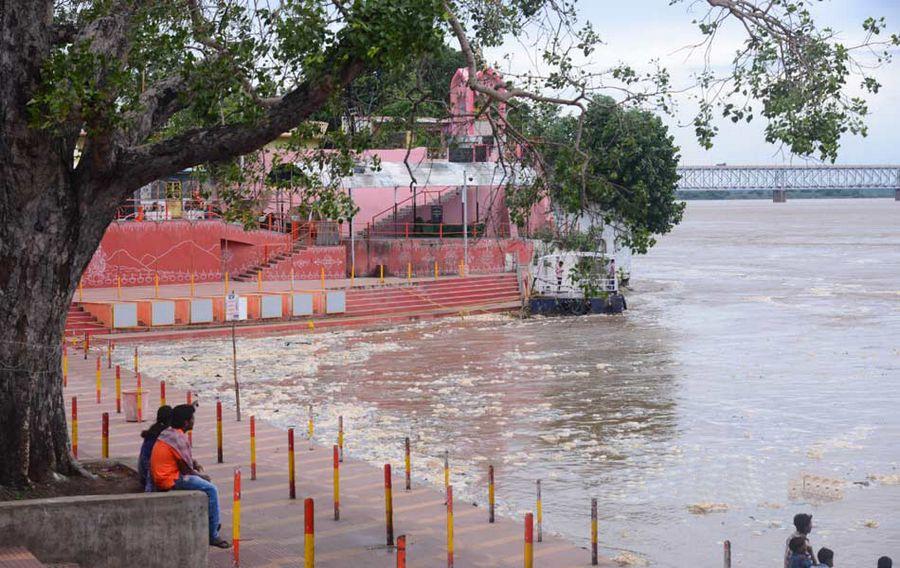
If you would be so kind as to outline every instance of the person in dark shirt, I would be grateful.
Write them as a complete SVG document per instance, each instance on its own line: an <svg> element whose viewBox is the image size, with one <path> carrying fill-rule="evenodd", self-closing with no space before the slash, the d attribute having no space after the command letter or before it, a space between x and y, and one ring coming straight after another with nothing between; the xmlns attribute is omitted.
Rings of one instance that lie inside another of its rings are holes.
<svg viewBox="0 0 900 568"><path fill-rule="evenodd" d="M834 552L826 547L819 548L817 555L819 564L813 565L817 568L833 568L834 564Z"/></svg>
<svg viewBox="0 0 900 568"><path fill-rule="evenodd" d="M802 536L797 536L790 539L788 544L790 553L788 566L791 568L812 568L813 561L808 542L806 538Z"/></svg>
<svg viewBox="0 0 900 568"><path fill-rule="evenodd" d="M150 456L159 434L169 426L173 410L171 406L165 405L158 409L155 423L141 433L143 440L139 456L138 465L138 470L140 481L146 492L153 492L155 489L149 471Z"/></svg>
<svg viewBox="0 0 900 568"><path fill-rule="evenodd" d="M877 564L877 568L892 568L892 559L886 556L882 556L884 557L879 558Z"/></svg>

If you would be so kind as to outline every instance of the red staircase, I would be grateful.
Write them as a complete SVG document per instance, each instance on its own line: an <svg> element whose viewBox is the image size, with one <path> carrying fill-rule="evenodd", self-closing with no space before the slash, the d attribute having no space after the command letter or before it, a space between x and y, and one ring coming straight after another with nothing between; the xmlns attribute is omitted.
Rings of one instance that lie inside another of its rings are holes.
<svg viewBox="0 0 900 568"><path fill-rule="evenodd" d="M69 309L64 334L67 336L74 336L81 337L86 333L91 334L104 332L107 330L92 315L84 311L82 307L73 303Z"/></svg>
<svg viewBox="0 0 900 568"><path fill-rule="evenodd" d="M521 303L517 277L515 274L496 274L492 275L449 279L430 282L421 282L406 286L397 286L349 291L347 297L347 316L367 316L390 315L403 313L469 309L490 305L507 304L512 308Z"/></svg>

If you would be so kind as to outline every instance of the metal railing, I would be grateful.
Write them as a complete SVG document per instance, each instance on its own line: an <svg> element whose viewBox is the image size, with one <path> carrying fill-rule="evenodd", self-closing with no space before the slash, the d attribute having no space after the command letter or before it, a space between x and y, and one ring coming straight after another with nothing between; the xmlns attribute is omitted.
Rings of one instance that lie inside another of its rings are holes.
<svg viewBox="0 0 900 568"><path fill-rule="evenodd" d="M466 227L462 224L442 223L381 223L376 226L368 225L364 233L366 238L379 239L460 239L466 236L470 238L480 238L489 236L495 238L508 238L512 232L509 224L498 224L492 223L489 229L485 222L478 223L469 223Z"/></svg>

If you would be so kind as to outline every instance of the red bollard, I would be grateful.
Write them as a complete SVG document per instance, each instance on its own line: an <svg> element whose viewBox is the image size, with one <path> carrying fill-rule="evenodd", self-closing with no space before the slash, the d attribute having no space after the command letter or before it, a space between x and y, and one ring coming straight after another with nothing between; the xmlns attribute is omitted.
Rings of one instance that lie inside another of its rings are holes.
<svg viewBox="0 0 900 568"><path fill-rule="evenodd" d="M255 420L255 416L251 414L250 421L250 447L251 469L251 480L256 480L256 445Z"/></svg>
<svg viewBox="0 0 900 568"><path fill-rule="evenodd" d="M115 387L116 409L116 413L119 414L121 413L121 370L119 365L116 365L115 370Z"/></svg>
<svg viewBox="0 0 900 568"><path fill-rule="evenodd" d="M166 404L166 385L165 381L160 381L160 402L159 406L165 406Z"/></svg>
<svg viewBox="0 0 900 568"><path fill-rule="evenodd" d="M289 499L296 499L295 474L294 447L294 428L288 428L288 456L289 478Z"/></svg>
<svg viewBox="0 0 900 568"><path fill-rule="evenodd" d="M592 497L591 504L591 565L598 566L598 526L597 503L597 499Z"/></svg>
<svg viewBox="0 0 900 568"><path fill-rule="evenodd" d="M237 567L240 566L240 524L241 502L241 475L240 468L235 468L234 472L233 491L232 528L233 566Z"/></svg>
<svg viewBox="0 0 900 568"><path fill-rule="evenodd" d="M109 459L109 416L107 412L102 413L101 440L101 457L105 459Z"/></svg>
<svg viewBox="0 0 900 568"><path fill-rule="evenodd" d="M140 372L136 372L136 382L137 404L137 415L138 421L140 424L143 420L143 402L142 377Z"/></svg>
<svg viewBox="0 0 900 568"><path fill-rule="evenodd" d="M304 504L304 522L305 544L304 556L305 568L314 568L315 564L315 548L314 525L314 502L312 498L306 498Z"/></svg>
<svg viewBox="0 0 900 568"><path fill-rule="evenodd" d="M384 469L385 508L386 532L386 542L389 547L394 546L393 521L392 492L392 485L391 468L390 464L385 464Z"/></svg>
<svg viewBox="0 0 900 568"><path fill-rule="evenodd" d="M406 568L406 535L399 535L397 538L397 560L396 564L397 568Z"/></svg>
<svg viewBox="0 0 900 568"><path fill-rule="evenodd" d="M78 429L77 406L77 397L73 395L71 402L71 412L72 432L71 436L72 454L76 459L78 456Z"/></svg>
<svg viewBox="0 0 900 568"><path fill-rule="evenodd" d="M524 550L524 564L525 568L533 568L533 517L532 513L526 513L525 518Z"/></svg>
<svg viewBox="0 0 900 568"><path fill-rule="evenodd" d="M220 400L217 400L216 409L217 431L217 463L223 463L223 435L222 412L222 405Z"/></svg>

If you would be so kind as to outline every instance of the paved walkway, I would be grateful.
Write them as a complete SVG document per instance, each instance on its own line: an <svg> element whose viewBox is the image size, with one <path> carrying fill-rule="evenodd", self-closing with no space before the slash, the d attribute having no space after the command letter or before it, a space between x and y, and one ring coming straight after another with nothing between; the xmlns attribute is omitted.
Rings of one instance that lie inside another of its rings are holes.
<svg viewBox="0 0 900 568"><path fill-rule="evenodd" d="M216 464L215 401L201 400L193 435L194 455L205 467L219 487L223 536L231 541L232 482L234 467L242 468L241 565L249 567L283 567L303 565L303 497L315 499L316 565L322 567L395 567L395 552L386 547L383 478L381 469L352 458L350 451L341 465L341 520L333 521L332 488L332 449L315 446L311 451L304 431L296 432L295 446L297 481L297 500L288 499L287 433L262 422L256 422L257 480L250 481L249 420L252 409L245 409L243 422L236 422L234 409L224 408L224 464ZM99 457L101 450L101 416L104 411L110 414L110 456L135 459L140 445L139 431L150 424L125 423L124 414L115 413L114 369L108 369L105 354L102 363L102 403L96 404L95 386L96 350L85 360L81 351L70 349L68 386L65 390L67 408L70 412L72 395L78 398L79 458ZM404 491L403 463L393 464L394 535L408 535L408 566L433 567L446 566L446 510L443 489L415 485L416 453L413 447L412 458L414 482L412 491ZM524 535L523 520L499 519L490 525L486 509L461 502L454 503L455 565L461 567L523 567ZM543 542L534 544L535 566L560 567L590 566L590 552L554 536L545 535ZM146 415L152 418L159 403L159 382L143 375ZM210 548L210 567L231 567L231 552ZM122 390L133 390L136 384L133 372L122 368ZM166 401L171 405L185 402L187 393L169 388ZM352 448L353 424L344 424L348 448ZM498 480L498 500L502 498L502 480ZM615 566L609 560L601 560L601 566Z"/></svg>

